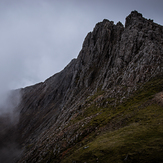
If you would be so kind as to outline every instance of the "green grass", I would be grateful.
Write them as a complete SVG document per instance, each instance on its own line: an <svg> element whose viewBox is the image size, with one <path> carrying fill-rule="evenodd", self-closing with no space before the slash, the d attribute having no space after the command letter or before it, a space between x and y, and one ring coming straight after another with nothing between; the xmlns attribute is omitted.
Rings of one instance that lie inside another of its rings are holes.
<svg viewBox="0 0 163 163"><path fill-rule="evenodd" d="M163 107L155 102L157 101L152 100L155 94L163 90L163 78L155 78L147 83L134 93L132 97L116 107L110 106L103 108L97 108L93 103L90 107L86 108L85 112L83 113L84 117L92 115L98 112L101 113L92 119L84 128L95 127L99 127L99 136L92 132L88 137L86 142L85 138L80 142L83 146L80 147L76 145L66 157L60 162L67 163L76 161L76 163L81 162L100 162L104 163L111 162L122 163L120 162L138 163L136 162L148 163L163 162ZM100 128L106 128L105 131L100 130ZM95 99L95 97L92 98Z"/></svg>
<svg viewBox="0 0 163 163"><path fill-rule="evenodd" d="M153 105L145 108L139 112L133 117L132 117L131 121L134 121L134 119L139 119L139 122L133 122L128 125L117 130L112 131L108 131L104 133L102 133L98 136L91 142L86 144L77 150L70 156L62 162L70 162L74 161L79 162L96 162L98 157L99 162L141 162L145 163L150 162L159 162L163 161L163 108L157 105ZM124 160L128 154L127 160L125 161ZM85 150L84 147L89 147Z"/></svg>
<svg viewBox="0 0 163 163"><path fill-rule="evenodd" d="M86 107L86 109L80 114L76 117L70 121L70 124L73 124L78 122L84 119L85 118L97 113L100 112L101 109L97 107L96 106L94 103L92 104L88 107ZM105 92L100 89L98 89L96 93L93 95L87 98L86 103L86 104L90 104L92 102L97 98Z"/></svg>

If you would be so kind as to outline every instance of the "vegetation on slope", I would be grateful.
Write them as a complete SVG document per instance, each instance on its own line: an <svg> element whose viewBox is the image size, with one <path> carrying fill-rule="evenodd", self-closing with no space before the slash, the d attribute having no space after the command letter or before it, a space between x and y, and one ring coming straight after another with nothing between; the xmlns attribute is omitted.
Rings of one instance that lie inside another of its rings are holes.
<svg viewBox="0 0 163 163"><path fill-rule="evenodd" d="M86 128L96 127L96 130L94 130L85 137L80 140L75 146L71 147L63 158L61 162L65 163L74 162L89 162L87 163L96 162L100 162L104 163L111 162L141 162L145 163L159 162L163 162L163 98L162 93L158 93L163 91L163 77L157 77L144 85L137 91L135 93L131 98L116 106L109 105L106 107L97 107L93 104L86 108L83 114L80 118L72 119L73 123L77 122L82 119L82 116L84 117L92 115L97 114L85 127ZM111 99L104 99L109 101Z"/></svg>

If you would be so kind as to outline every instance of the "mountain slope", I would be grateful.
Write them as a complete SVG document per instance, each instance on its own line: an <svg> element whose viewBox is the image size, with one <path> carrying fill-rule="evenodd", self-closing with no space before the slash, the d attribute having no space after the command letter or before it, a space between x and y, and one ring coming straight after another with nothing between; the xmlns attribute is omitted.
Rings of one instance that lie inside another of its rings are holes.
<svg viewBox="0 0 163 163"><path fill-rule="evenodd" d="M86 161L91 162L108 162L108 158L113 162L123 162L125 160L131 162L143 161L150 162L154 162L156 153L158 154L157 161L163 161L162 154L162 150L163 140L160 135L162 134L162 126L157 124L162 124L163 117L162 106L162 95L157 93L161 92L163 83L162 77L163 71L163 27L150 20L145 19L139 12L133 11L126 19L125 28L120 22L115 25L112 21L106 20L97 24L92 32L88 33L84 41L82 49L77 58L73 60L60 72L51 77L44 82L39 84L21 89L22 99L18 108L20 111L20 120L17 127L20 135L19 140L23 150L22 156L18 162L82 162ZM137 141L143 137L148 137L143 141ZM152 146L147 146L149 141ZM143 143L143 148L138 146ZM134 148L130 148L132 144Z"/></svg>
<svg viewBox="0 0 163 163"><path fill-rule="evenodd" d="M163 132L163 104L162 106L163 98L163 92L157 93L162 90L163 81L163 77L159 77L152 80L148 82L140 89L133 94L130 98L119 104L115 107L109 104L104 106L96 107L97 103L95 99L91 107L86 108L83 119L86 119L95 113L96 116L92 118L90 122L86 123L82 128L93 128L93 130L77 144L72 148L67 153L66 157L60 162L86 162L84 161L93 162L144 162L148 163L151 162L163 162L163 152L162 148L163 144L163 140L162 136ZM71 121L82 121L78 118Z"/></svg>

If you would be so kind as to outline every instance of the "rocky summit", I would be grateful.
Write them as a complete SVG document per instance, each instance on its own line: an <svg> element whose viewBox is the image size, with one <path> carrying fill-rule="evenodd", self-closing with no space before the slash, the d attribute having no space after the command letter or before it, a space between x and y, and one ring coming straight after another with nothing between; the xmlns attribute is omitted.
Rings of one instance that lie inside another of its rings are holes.
<svg viewBox="0 0 163 163"><path fill-rule="evenodd" d="M144 18L141 14L136 11L132 11L130 15L126 17L125 27L121 22L115 23L105 19L101 22L96 24L92 32L88 33L85 39L81 50L77 58L72 60L62 71L54 75L43 82L35 85L20 89L21 100L16 109L20 113L19 121L14 128L15 135L14 140L22 153L12 162L23 163L83 163L85 162L90 163L99 162L103 163L114 162L127 162L132 163L141 162L146 163L163 162L163 26L156 24L152 20Z"/></svg>

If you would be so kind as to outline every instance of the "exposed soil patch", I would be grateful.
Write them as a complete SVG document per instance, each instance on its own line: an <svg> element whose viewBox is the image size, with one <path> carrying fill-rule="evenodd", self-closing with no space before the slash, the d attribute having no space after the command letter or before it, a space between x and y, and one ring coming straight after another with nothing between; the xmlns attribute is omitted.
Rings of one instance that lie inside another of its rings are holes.
<svg viewBox="0 0 163 163"><path fill-rule="evenodd" d="M155 101L162 106L163 106L163 92L160 92L156 94L154 98Z"/></svg>

